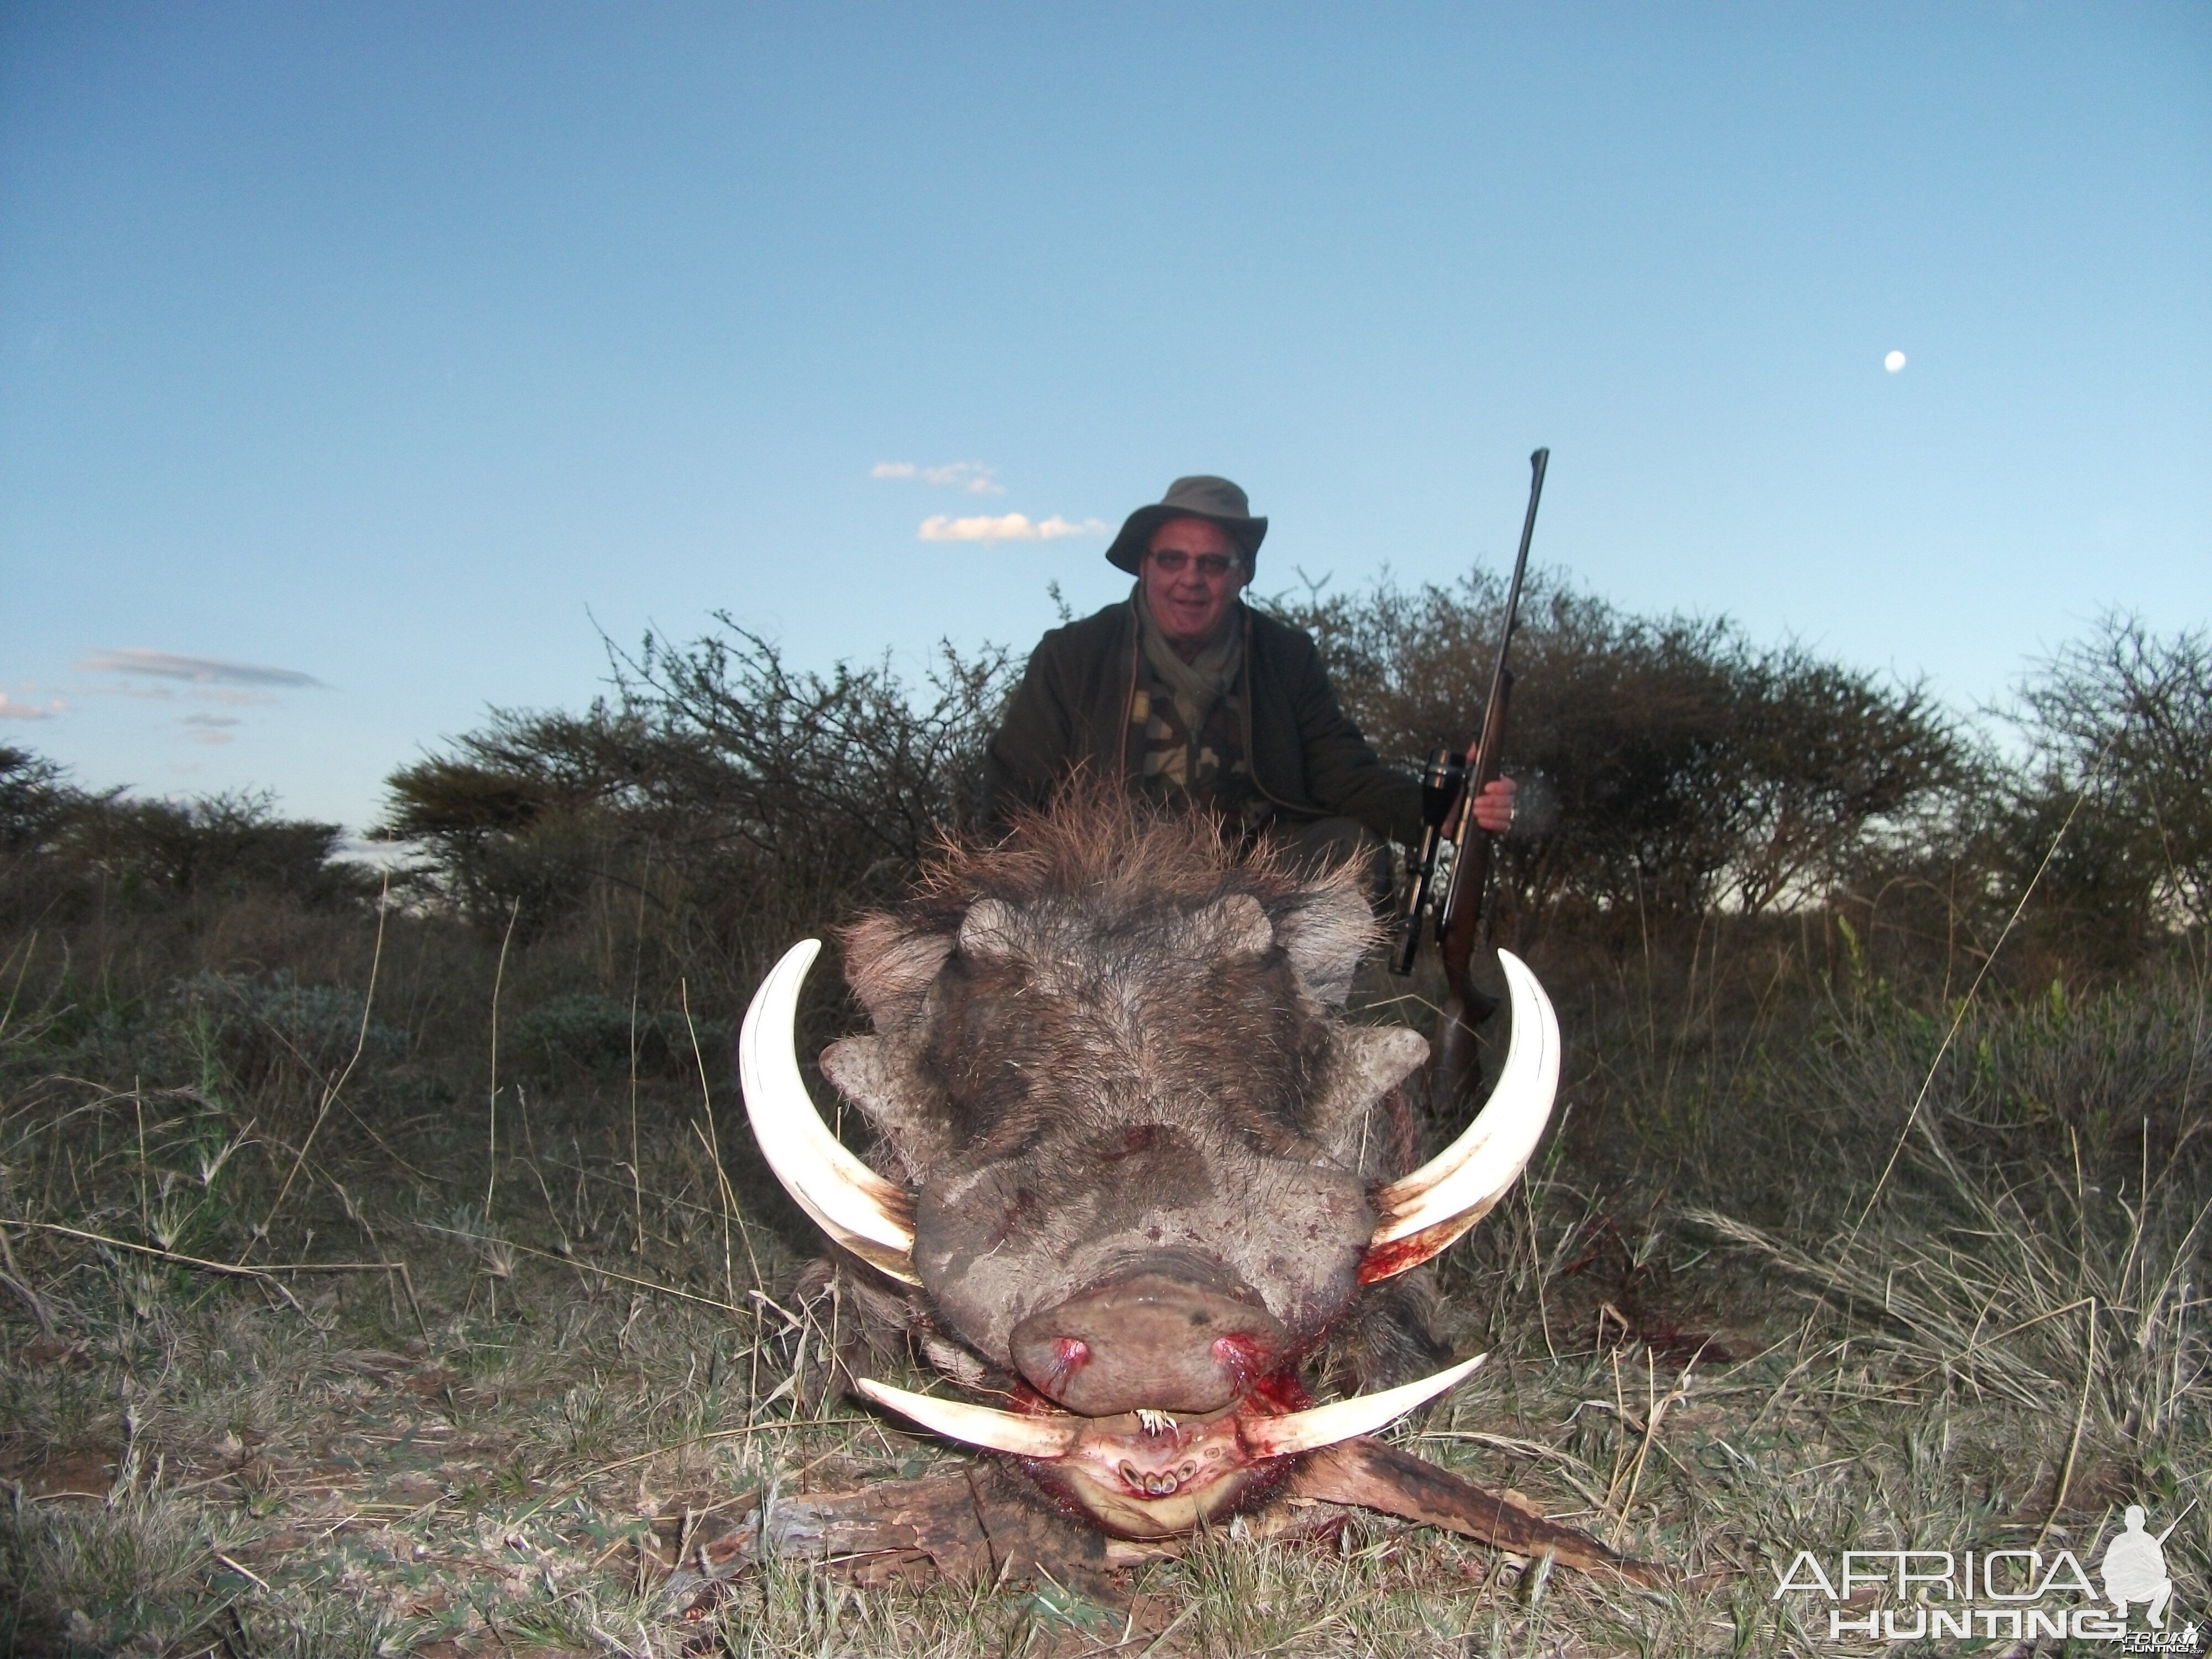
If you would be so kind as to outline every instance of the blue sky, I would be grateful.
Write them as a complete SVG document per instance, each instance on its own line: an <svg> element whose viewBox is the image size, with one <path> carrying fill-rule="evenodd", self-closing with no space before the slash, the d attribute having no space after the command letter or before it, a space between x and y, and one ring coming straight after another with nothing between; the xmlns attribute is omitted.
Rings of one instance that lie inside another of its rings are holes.
<svg viewBox="0 0 2212 1659"><path fill-rule="evenodd" d="M695 635L723 607L810 665L883 654L916 672L936 639L1029 644L1054 618L1048 581L1085 611L1124 592L1099 532L1188 471L1227 472L1274 519L1258 584L1449 577L1510 555L1533 447L1553 448L1538 559L1632 610L1707 611L1980 702L2110 605L2172 630L2212 618L2212 5L1266 6L250 5L212 3L0 8L0 737L153 794L267 786L291 811L370 822L385 774L499 706L580 706L599 687L605 633ZM1016 515L1058 536L928 540L923 526Z"/></svg>

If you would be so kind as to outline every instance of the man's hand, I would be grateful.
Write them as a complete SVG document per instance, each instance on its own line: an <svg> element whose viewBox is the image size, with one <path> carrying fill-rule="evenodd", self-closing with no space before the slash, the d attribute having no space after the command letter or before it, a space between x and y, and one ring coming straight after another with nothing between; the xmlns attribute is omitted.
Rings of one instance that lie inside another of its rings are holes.
<svg viewBox="0 0 2212 1659"><path fill-rule="evenodd" d="M1503 835L1510 830L1514 820L1516 783L1510 777L1500 776L1489 784L1476 799L1473 806L1473 816L1480 828L1494 835Z"/></svg>

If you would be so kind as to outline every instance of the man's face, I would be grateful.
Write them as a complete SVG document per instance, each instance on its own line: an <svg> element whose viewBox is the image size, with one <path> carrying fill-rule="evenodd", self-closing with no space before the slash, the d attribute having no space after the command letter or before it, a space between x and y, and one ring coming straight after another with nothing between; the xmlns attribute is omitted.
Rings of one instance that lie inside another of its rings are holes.
<svg viewBox="0 0 2212 1659"><path fill-rule="evenodd" d="M1140 574L1142 596L1152 617L1172 647L1194 650L1209 642L1220 629L1247 578L1242 550L1220 526L1204 519L1179 518L1161 525L1151 536Z"/></svg>

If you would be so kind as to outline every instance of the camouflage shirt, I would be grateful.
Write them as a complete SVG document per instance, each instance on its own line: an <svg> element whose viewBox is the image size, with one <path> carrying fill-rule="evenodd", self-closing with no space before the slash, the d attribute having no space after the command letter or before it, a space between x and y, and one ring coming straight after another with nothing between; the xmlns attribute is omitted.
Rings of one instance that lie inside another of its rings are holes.
<svg viewBox="0 0 2212 1659"><path fill-rule="evenodd" d="M1243 629L1232 628L1186 665L1140 609L1140 637L1130 711L1130 757L1139 792L1166 806L1207 811L1253 832L1265 826L1274 811L1254 785L1243 738Z"/></svg>

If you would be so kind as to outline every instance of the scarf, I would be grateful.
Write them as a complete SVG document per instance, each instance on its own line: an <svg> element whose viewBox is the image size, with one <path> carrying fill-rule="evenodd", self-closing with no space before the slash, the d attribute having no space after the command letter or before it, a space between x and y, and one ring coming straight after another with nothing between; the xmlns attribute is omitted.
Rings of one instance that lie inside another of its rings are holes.
<svg viewBox="0 0 2212 1659"><path fill-rule="evenodd" d="M1170 692L1184 728L1192 733L1200 731L1218 704L1233 691L1243 666L1243 629L1241 618L1233 609L1219 636L1204 647L1188 664L1177 653L1152 616L1139 590L1132 599L1138 617L1141 644L1147 662Z"/></svg>

